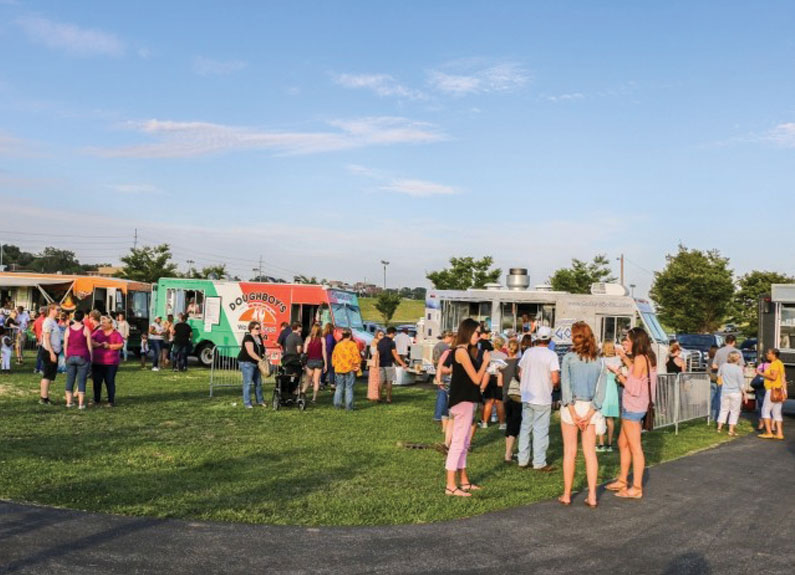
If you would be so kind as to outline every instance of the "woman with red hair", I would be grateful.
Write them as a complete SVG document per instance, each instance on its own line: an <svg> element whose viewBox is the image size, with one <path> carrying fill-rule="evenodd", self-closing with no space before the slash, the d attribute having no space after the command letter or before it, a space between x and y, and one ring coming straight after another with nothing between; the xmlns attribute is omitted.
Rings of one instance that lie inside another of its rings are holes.
<svg viewBox="0 0 795 575"><path fill-rule="evenodd" d="M557 501L568 506L571 502L571 493L573 484L578 446L578 431L581 435L583 455L585 459L588 495L584 503L592 508L597 508L596 487L598 471L598 462L596 452L596 436L604 433L605 422L601 410L605 394L605 363L598 355L598 349L592 330L586 322L576 322L572 327L572 350L564 356L561 369L561 424L564 447L563 464L564 491Z"/></svg>

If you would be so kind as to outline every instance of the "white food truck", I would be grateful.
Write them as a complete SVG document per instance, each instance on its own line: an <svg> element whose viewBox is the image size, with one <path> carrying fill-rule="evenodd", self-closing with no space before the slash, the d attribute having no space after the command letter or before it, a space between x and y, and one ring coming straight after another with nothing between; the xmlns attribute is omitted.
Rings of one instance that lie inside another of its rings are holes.
<svg viewBox="0 0 795 575"><path fill-rule="evenodd" d="M462 319L470 317L489 326L493 333L505 333L512 330L521 334L524 324L529 321L534 327L544 325L553 328L553 339L559 348L564 348L571 344L571 325L579 320L587 322L600 343L606 341L618 341L627 330L636 326L642 326L651 338L654 350L660 360L658 368L662 373L668 350L668 337L658 320L650 302L630 297L626 288L617 284L593 284L590 294L573 294L566 292L552 291L548 285L529 289L529 279L525 268L512 268L507 277L507 287L492 283L483 289L451 290L431 290L427 293L425 314L418 324L417 345L412 348L412 364L416 373L434 373L434 367L431 361L431 350L445 330L455 331Z"/></svg>

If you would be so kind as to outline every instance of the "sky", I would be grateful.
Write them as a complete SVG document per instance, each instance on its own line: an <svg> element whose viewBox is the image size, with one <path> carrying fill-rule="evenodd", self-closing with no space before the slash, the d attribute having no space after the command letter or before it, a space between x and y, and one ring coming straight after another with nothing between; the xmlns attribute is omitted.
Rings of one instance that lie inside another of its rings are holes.
<svg viewBox="0 0 795 575"><path fill-rule="evenodd" d="M430 286L424 274L444 267L451 256L493 256L499 268L527 267L533 284L543 284L554 270L604 252L618 270L618 256L625 255L625 283L642 296L677 245L721 251L737 274L760 268L795 274L792 242L774 240L789 236L795 167L795 7L791 1L731 2L330 1L128 2L0 0L0 240L36 252L48 245L74 250L82 261L117 263L137 239L137 246L169 243L180 268L226 263L231 273L249 279L262 257L264 273L290 279L296 274L348 281L383 282L382 260L388 260L388 286Z"/></svg>

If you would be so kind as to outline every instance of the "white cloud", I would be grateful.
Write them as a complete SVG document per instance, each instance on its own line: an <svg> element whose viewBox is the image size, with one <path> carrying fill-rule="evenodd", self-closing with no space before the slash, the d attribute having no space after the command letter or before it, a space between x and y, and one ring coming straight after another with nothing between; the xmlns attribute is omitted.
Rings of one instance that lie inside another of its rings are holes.
<svg viewBox="0 0 795 575"><path fill-rule="evenodd" d="M781 123L768 132L763 139L783 147L795 147L795 122L789 122L787 123Z"/></svg>
<svg viewBox="0 0 795 575"><path fill-rule="evenodd" d="M582 100L585 98L585 95L579 92L572 93L566 93L558 95L543 96L544 100L555 103L564 102L570 102Z"/></svg>
<svg viewBox="0 0 795 575"><path fill-rule="evenodd" d="M425 197L437 195L453 195L458 192L455 188L437 183L413 179L399 179L381 187L382 190L405 194L414 197Z"/></svg>
<svg viewBox="0 0 795 575"><path fill-rule="evenodd" d="M92 56L96 55L111 56L121 56L125 50L125 45L117 36L97 29L82 28L73 24L57 22L38 16L26 16L15 21L33 42L57 49L62 49L69 53L80 56Z"/></svg>
<svg viewBox="0 0 795 575"><path fill-rule="evenodd" d="M354 175L371 179L381 183L378 189L385 191L403 194L415 197L427 197L437 195L453 195L459 193L459 190L453 187L437 183L417 179L405 178L396 178L391 176L387 173L360 165L353 164L346 166L347 171Z"/></svg>
<svg viewBox="0 0 795 575"><path fill-rule="evenodd" d="M443 140L447 137L433 125L398 117L369 117L352 120L336 120L328 123L336 130L309 132L266 131L244 126L234 126L202 122L186 122L151 120L126 123L124 128L158 139L158 142L115 148L91 148L88 152L104 157L157 158L186 158L231 151L260 150L269 150L279 154L308 154L343 150L376 145L409 144L429 143Z"/></svg>
<svg viewBox="0 0 795 575"><path fill-rule="evenodd" d="M448 65L445 70L431 70L428 74L428 82L434 89L448 94L460 96L470 94L508 92L517 90L524 86L530 79L529 73L519 64L509 62L491 65L484 65L478 61L465 61Z"/></svg>
<svg viewBox="0 0 795 575"><path fill-rule="evenodd" d="M159 188L149 184L116 184L108 186L110 189L118 193L128 195L155 195L163 193Z"/></svg>
<svg viewBox="0 0 795 575"><path fill-rule="evenodd" d="M419 99L424 99L425 95L420 91L405 86L401 84L389 74L339 74L334 76L334 81L338 84L345 87L355 89L363 88L368 89L380 96L388 97L393 96L400 98L410 99L414 100Z"/></svg>
<svg viewBox="0 0 795 575"><path fill-rule="evenodd" d="M193 63L193 69L196 74L203 76L211 76L228 75L243 70L248 66L247 62L240 60L219 60L202 57L196 57Z"/></svg>

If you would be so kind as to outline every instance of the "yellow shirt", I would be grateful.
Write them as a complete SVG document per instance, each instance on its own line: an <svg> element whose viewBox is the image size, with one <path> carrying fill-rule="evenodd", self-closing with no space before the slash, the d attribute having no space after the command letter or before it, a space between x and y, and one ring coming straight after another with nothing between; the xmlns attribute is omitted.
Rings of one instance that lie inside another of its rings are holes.
<svg viewBox="0 0 795 575"><path fill-rule="evenodd" d="M353 341L349 339L345 339L338 342L335 346L332 355L332 364L335 372L340 373L346 373L358 371L361 361L361 357L359 353L357 344Z"/></svg>
<svg viewBox="0 0 795 575"><path fill-rule="evenodd" d="M767 370L764 371L764 375L771 375L773 370L778 374L776 380L770 380L766 378L764 382L765 386L765 389L781 388L783 385L785 370L783 363L778 359L771 363Z"/></svg>

